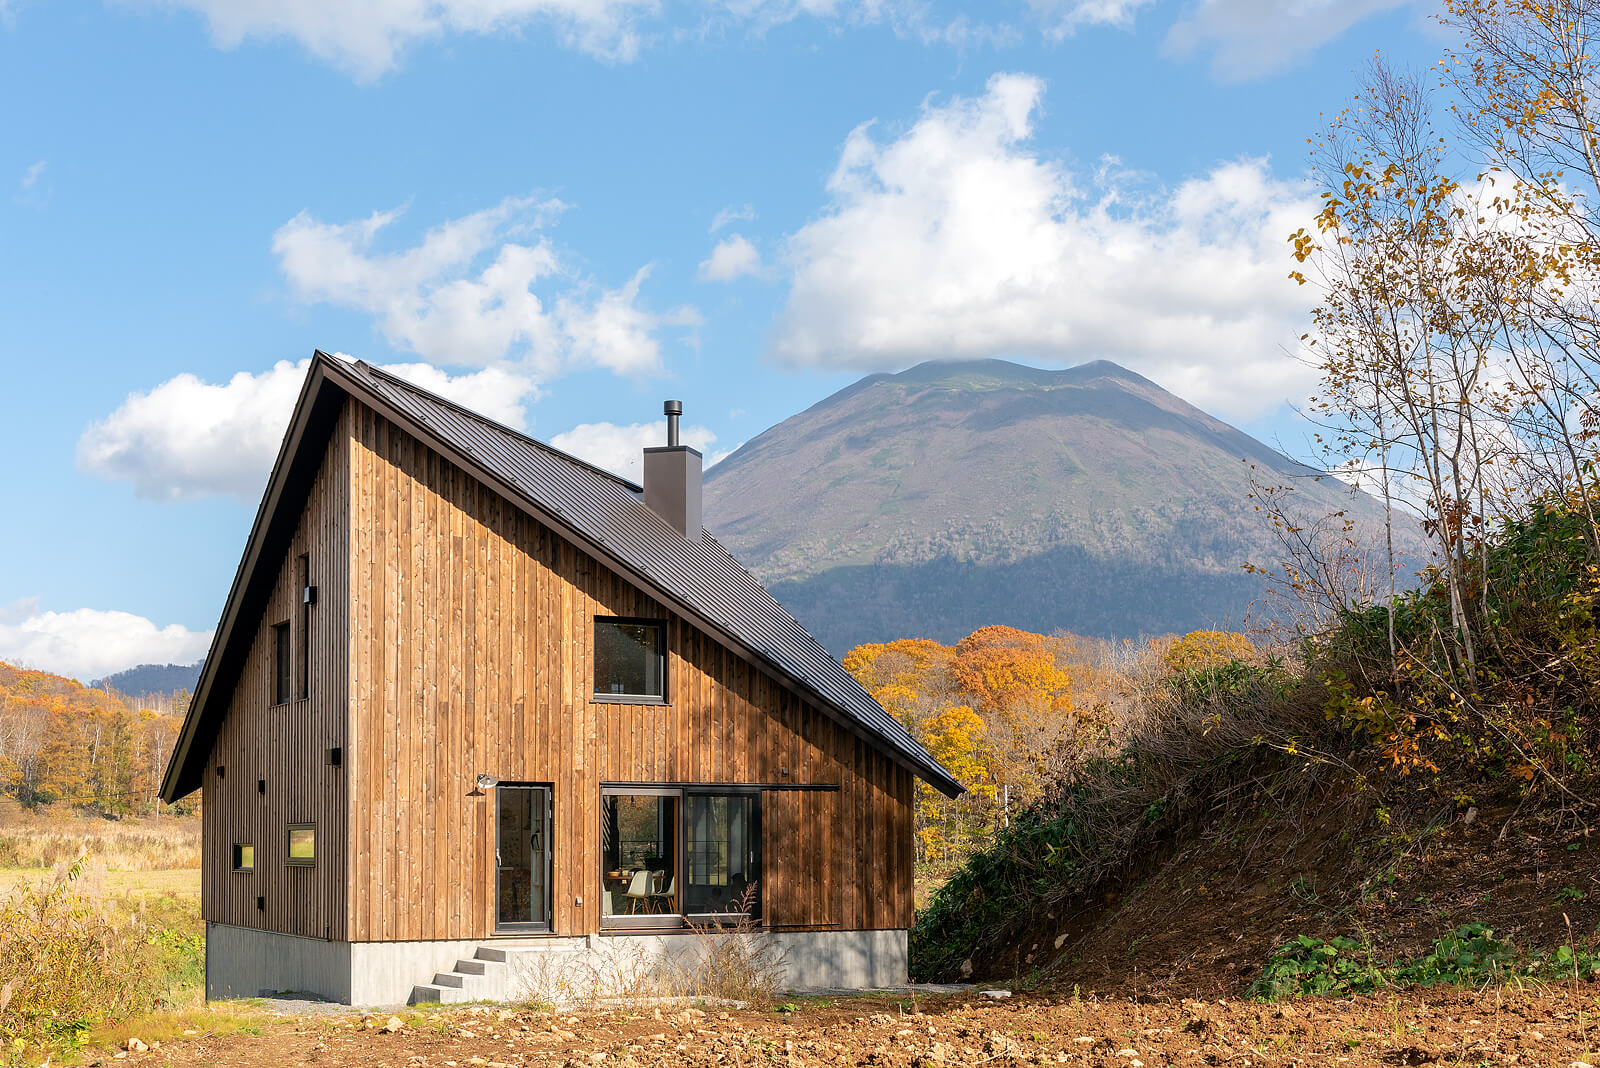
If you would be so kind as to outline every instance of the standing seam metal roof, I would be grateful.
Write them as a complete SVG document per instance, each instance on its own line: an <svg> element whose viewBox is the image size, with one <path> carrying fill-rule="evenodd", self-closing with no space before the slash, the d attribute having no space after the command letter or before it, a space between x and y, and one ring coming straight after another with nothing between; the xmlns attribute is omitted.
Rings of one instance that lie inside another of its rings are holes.
<svg viewBox="0 0 1600 1068"><path fill-rule="evenodd" d="M376 396L516 488L535 505L655 584L671 600L724 630L728 636L814 693L816 697L891 748L929 783L952 797L963 791L958 781L858 684L855 678L708 532L698 541L685 537L642 501L639 487L366 364L338 362L337 369L356 378Z"/></svg>

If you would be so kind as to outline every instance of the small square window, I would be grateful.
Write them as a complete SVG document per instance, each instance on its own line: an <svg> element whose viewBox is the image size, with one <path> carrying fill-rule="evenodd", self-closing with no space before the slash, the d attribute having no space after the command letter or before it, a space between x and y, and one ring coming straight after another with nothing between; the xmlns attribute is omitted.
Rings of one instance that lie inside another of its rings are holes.
<svg viewBox="0 0 1600 1068"><path fill-rule="evenodd" d="M315 829L313 824L291 824L288 828L288 842L287 863L291 865L313 866L315 862Z"/></svg>
<svg viewBox="0 0 1600 1068"><path fill-rule="evenodd" d="M234 843L232 849L232 867L235 872L249 872L254 870L254 848L252 843Z"/></svg>
<svg viewBox="0 0 1600 1068"><path fill-rule="evenodd" d="M595 622L595 695L602 699L641 699L649 701L665 701L665 626L662 622L606 618L597 618Z"/></svg>

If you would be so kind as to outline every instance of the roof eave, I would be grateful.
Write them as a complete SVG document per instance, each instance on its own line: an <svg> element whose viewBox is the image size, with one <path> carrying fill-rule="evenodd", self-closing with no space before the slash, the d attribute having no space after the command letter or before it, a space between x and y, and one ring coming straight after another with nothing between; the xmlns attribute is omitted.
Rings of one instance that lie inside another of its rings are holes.
<svg viewBox="0 0 1600 1068"><path fill-rule="evenodd" d="M319 351L315 353L271 473L209 650L177 742L164 773L159 797L169 805L200 787L203 770L190 767L193 745L215 691L220 666L230 646L246 591L258 565L271 523L289 481L289 473L317 406L313 402L327 381L326 368L331 358Z"/></svg>

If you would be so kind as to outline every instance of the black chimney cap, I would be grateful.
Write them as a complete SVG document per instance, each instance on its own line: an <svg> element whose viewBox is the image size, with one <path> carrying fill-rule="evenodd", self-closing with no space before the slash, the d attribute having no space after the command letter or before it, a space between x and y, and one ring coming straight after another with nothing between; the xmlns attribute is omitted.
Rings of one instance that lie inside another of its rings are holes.
<svg viewBox="0 0 1600 1068"><path fill-rule="evenodd" d="M666 400L663 405L663 410L664 414L669 416L676 415L681 415L683 411L683 405L681 400Z"/></svg>

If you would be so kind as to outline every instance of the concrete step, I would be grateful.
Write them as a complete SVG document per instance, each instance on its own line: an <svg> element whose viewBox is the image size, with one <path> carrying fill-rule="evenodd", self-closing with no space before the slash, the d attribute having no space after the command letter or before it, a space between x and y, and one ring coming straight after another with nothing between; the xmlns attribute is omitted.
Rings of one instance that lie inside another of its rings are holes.
<svg viewBox="0 0 1600 1068"><path fill-rule="evenodd" d="M431 982L417 985L413 992L412 1003L426 1000L453 1003L468 1001L499 1001L511 997L516 964L519 958L525 960L532 956L548 959L547 954L568 955L580 951L582 943L569 939L556 940L550 939L511 944L477 946L471 959L458 959L451 971L434 973Z"/></svg>
<svg viewBox="0 0 1600 1068"><path fill-rule="evenodd" d="M475 1000L472 996L459 988L430 985L418 985L413 988L410 1004L433 1003L460 1003Z"/></svg>

